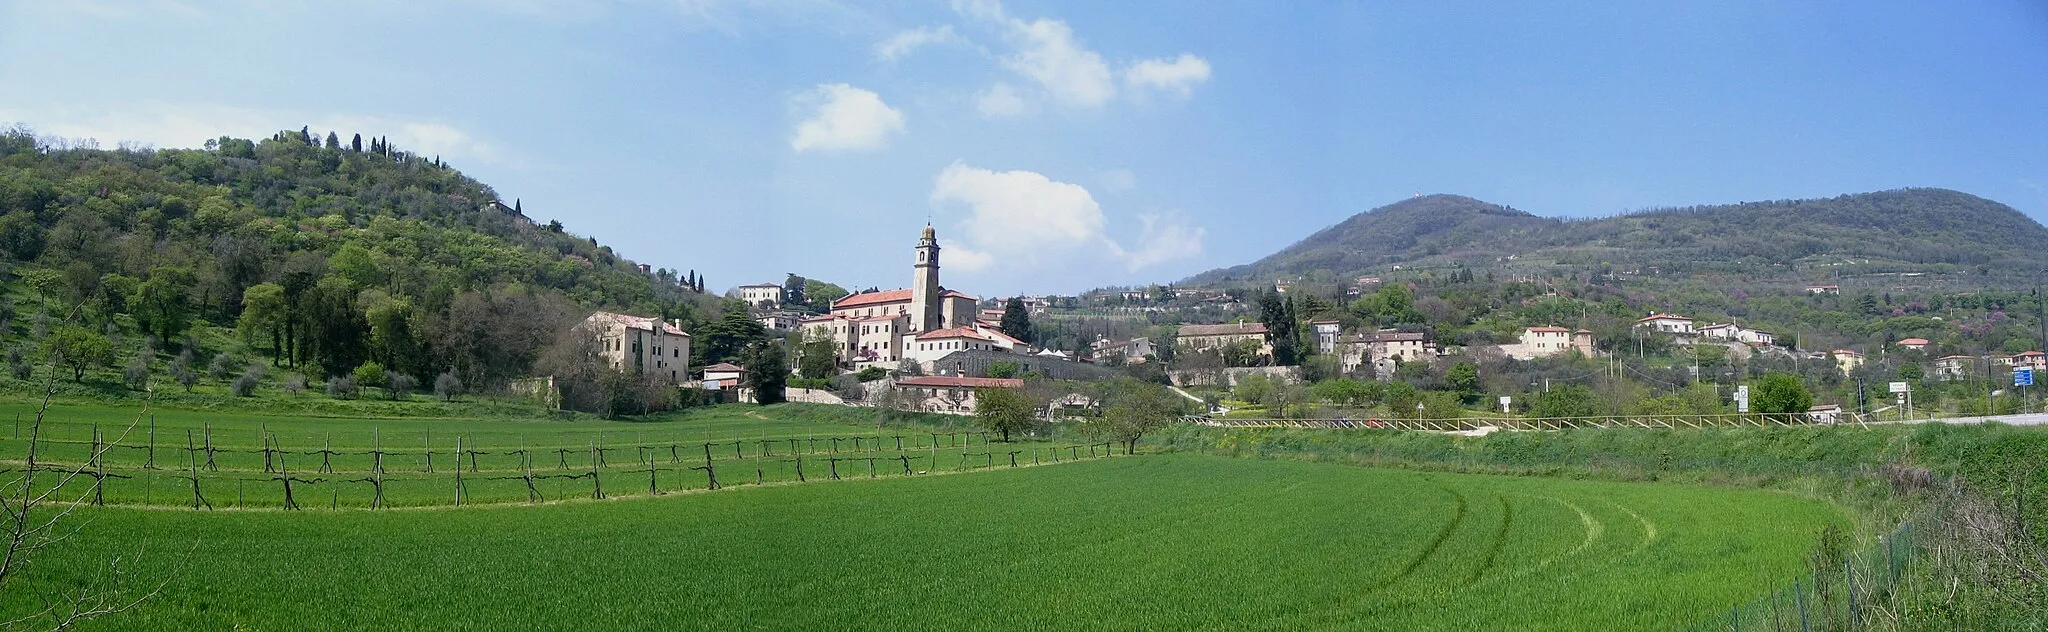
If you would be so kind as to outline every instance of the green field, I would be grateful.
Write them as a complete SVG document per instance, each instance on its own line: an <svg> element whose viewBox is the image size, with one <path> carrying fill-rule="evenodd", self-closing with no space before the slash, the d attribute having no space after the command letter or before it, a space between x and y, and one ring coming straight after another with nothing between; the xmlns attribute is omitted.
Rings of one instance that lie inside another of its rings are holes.
<svg viewBox="0 0 2048 632"><path fill-rule="evenodd" d="M622 500L392 511L194 511L111 507L92 511L86 528L37 560L26 579L38 587L63 587L83 580L113 552L143 553L125 564L140 587L163 582L163 591L134 611L94 623L88 629L1076 629L1496 629L1557 630L1678 628L1742 602L1801 573L1816 530L1846 518L1828 504L1770 492L1673 485L1410 472L1325 464L1169 454L1111 458L973 473L784 485ZM16 590L6 611L21 612L25 596Z"/></svg>
<svg viewBox="0 0 2048 632"><path fill-rule="evenodd" d="M407 417L393 418L324 418L271 413L172 410L138 414L137 409L70 405L54 408L42 428L39 462L56 467L106 473L105 477L73 477L61 494L107 504L191 507L196 500L216 508L286 508L286 472L292 480L292 504L302 509L452 505L459 504L518 503L709 489L714 472L722 486L795 482L1031 465L1107 455L1110 447L1086 441L1051 442L1036 438L1005 444L968 426L970 418L915 414L878 428L870 410L796 404L767 407L729 406L689 410L634 422ZM29 430L25 424L0 435L0 454L25 455ZM0 404L0 420L18 413L32 422L35 409L27 404ZM95 431L106 448L94 463Z"/></svg>

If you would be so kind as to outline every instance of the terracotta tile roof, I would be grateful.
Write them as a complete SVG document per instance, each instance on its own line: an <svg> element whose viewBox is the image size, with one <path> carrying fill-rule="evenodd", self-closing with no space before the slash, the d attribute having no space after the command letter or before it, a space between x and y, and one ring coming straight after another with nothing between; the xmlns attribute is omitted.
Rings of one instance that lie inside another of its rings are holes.
<svg viewBox="0 0 2048 632"><path fill-rule="evenodd" d="M958 327L954 328L944 329L922 333L915 337L919 340L931 340L949 338L968 338L986 341L992 341L990 338L968 327Z"/></svg>
<svg viewBox="0 0 2048 632"><path fill-rule="evenodd" d="M1565 328L1556 326L1539 326L1527 328L1527 331L1534 332L1559 333L1566 333L1570 331Z"/></svg>
<svg viewBox="0 0 2048 632"><path fill-rule="evenodd" d="M1392 342L1425 341L1427 338L1426 334L1419 332L1395 332L1391 333L1379 333L1368 335L1363 339L1367 342Z"/></svg>
<svg viewBox="0 0 2048 632"><path fill-rule="evenodd" d="M703 368L703 371L708 373L711 372L743 372L744 368L728 363L718 363Z"/></svg>
<svg viewBox="0 0 2048 632"><path fill-rule="evenodd" d="M1180 337L1203 336L1266 334L1268 330L1265 324L1252 322L1233 323L1206 325L1182 325L1177 332Z"/></svg>
<svg viewBox="0 0 2048 632"><path fill-rule="evenodd" d="M689 333L667 322L649 317L641 317L603 311L593 312L589 318L607 320L631 329L637 329L651 332L655 330L655 324L659 322L662 334L689 337Z"/></svg>
<svg viewBox="0 0 2048 632"><path fill-rule="evenodd" d="M960 387L983 388L1024 388L1025 380L1013 378L988 378L949 376L920 376L901 379L895 383L899 386L924 387Z"/></svg>
<svg viewBox="0 0 2048 632"><path fill-rule="evenodd" d="M850 295L834 302L831 309L837 310L848 308L908 301L913 297L910 289L897 289Z"/></svg>
<svg viewBox="0 0 2048 632"><path fill-rule="evenodd" d="M2043 356L2045 352L2039 351L2029 351L2016 354L2012 358L2032 357Z"/></svg>
<svg viewBox="0 0 2048 632"><path fill-rule="evenodd" d="M1909 338L1898 341L1898 344L1903 346L1914 345L1925 345L1930 344L1928 340L1920 338Z"/></svg>

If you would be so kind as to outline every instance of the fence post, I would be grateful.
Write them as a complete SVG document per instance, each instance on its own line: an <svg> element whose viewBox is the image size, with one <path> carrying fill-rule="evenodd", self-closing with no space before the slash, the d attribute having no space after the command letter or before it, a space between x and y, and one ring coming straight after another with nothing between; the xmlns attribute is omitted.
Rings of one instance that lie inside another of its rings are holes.
<svg viewBox="0 0 2048 632"><path fill-rule="evenodd" d="M1810 632L1810 622L1805 597L1805 593L1800 580L1795 579L1795 587L1794 585L1795 598L1799 611L1802 632Z"/></svg>
<svg viewBox="0 0 2048 632"><path fill-rule="evenodd" d="M1855 587L1855 580L1853 570L1853 555L1844 561L1845 573L1845 592L1847 596L1849 611L1849 623L1852 630L1861 628L1860 613Z"/></svg>

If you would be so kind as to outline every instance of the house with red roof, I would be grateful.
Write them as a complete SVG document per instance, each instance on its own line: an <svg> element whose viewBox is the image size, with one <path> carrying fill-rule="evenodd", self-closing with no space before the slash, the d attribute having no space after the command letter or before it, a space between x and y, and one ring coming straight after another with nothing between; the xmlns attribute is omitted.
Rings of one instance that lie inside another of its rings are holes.
<svg viewBox="0 0 2048 632"><path fill-rule="evenodd" d="M1900 347L1905 349L1917 351L1922 351L1930 344L1929 340L1921 338L1908 338L1899 341L1895 344Z"/></svg>
<svg viewBox="0 0 2048 632"><path fill-rule="evenodd" d="M1017 351L1028 345L983 322L985 315L977 309L979 298L941 286L939 282L940 247L933 228L927 224L914 251L913 284L907 288L851 294L834 302L826 316L806 320L798 325L806 337L831 339L839 350L842 365L855 369L873 366L895 369L903 360L923 361L943 355L938 348L973 345L977 348Z"/></svg>
<svg viewBox="0 0 2048 632"><path fill-rule="evenodd" d="M1512 358L1525 360L1556 355L1575 350L1585 357L1593 357L1596 353L1592 332L1584 329L1574 330L1556 326L1526 327L1518 343L1501 345L1502 352Z"/></svg>
<svg viewBox="0 0 2048 632"><path fill-rule="evenodd" d="M1682 335L1692 335L1696 333L1693 319L1667 313L1653 313L1649 316L1637 320L1635 326L1641 328L1647 328L1653 331Z"/></svg>

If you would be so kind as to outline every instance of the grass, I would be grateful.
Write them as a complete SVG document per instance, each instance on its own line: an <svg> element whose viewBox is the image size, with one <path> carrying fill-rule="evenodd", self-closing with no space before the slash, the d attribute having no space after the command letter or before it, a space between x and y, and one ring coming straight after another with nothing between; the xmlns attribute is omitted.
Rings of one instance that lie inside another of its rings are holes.
<svg viewBox="0 0 2048 632"><path fill-rule="evenodd" d="M1766 492L1671 485L1406 472L1299 462L1155 455L969 474L767 487L636 500L415 511L261 512L101 508L79 534L38 559L27 579L38 587L62 587L83 580L110 552L146 550L127 564L141 582L168 581L162 592L137 610L86 629L589 629L1455 629L1637 629L1674 626L1726 608L1800 571L1815 529L1844 520L1829 504ZM16 591L8 613L26 605Z"/></svg>
<svg viewBox="0 0 2048 632"><path fill-rule="evenodd" d="M99 463L110 476L95 490L93 478L73 478L64 496L126 505L191 506L196 500L189 477L196 471L203 502L219 508L284 508L288 503L282 472L292 473L291 503L303 508L442 505L460 503L519 503L570 498L684 491L711 487L709 463L725 486L973 469L1066 460L1108 452L1107 448L1032 439L1004 445L969 427L970 418L910 414L886 427L877 427L872 410L785 403L775 406L731 405L681 411L628 422L406 417L371 419L308 417L256 412L165 410L142 415L135 408L60 406L44 424L41 461L71 467L89 466L95 428L115 447L104 453ZM0 435L0 454L25 454L27 437L20 430ZM0 404L0 415L34 416L29 404Z"/></svg>

